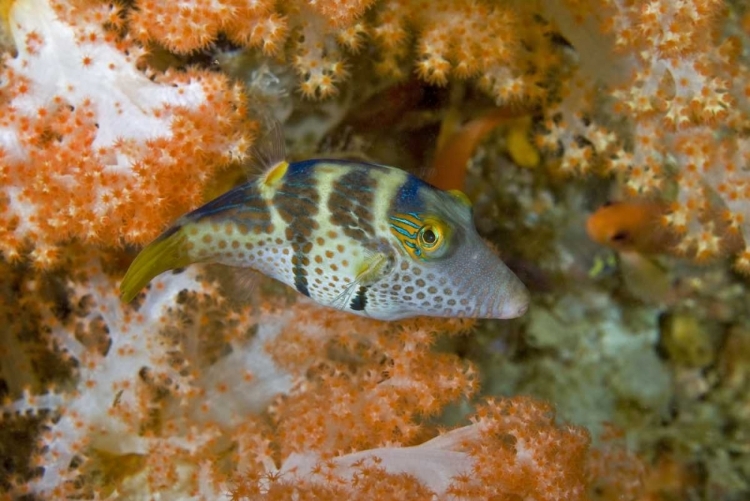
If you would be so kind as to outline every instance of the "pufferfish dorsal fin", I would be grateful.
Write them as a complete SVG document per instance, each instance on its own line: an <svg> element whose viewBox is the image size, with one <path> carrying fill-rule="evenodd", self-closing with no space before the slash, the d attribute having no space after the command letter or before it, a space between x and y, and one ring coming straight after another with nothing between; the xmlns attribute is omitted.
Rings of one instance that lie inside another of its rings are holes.
<svg viewBox="0 0 750 501"><path fill-rule="evenodd" d="M277 188L280 186L288 170L290 165L286 158L285 141L283 130L279 122L273 120L268 131L264 137L260 142L260 146L254 150L254 154L261 169L260 175L257 179L257 187L263 199L270 202L276 193Z"/></svg>
<svg viewBox="0 0 750 501"><path fill-rule="evenodd" d="M270 170L282 163L287 163L287 155L285 139L282 124L275 120L268 119L266 129L254 143L250 149L251 159L245 166L245 173L248 181L254 181L260 177L265 177Z"/></svg>

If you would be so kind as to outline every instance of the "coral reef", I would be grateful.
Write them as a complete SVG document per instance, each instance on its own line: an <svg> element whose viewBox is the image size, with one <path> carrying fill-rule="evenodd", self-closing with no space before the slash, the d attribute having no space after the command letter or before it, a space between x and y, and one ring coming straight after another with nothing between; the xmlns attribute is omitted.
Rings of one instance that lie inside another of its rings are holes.
<svg viewBox="0 0 750 501"><path fill-rule="evenodd" d="M36 395L27 391L3 410L12 417L51 413L56 417L41 430L31 463L43 472L12 491L60 498L74 496L159 496L214 499L229 491L236 498L286 498L293 492L356 493L376 499L386 495L402 498L433 493L481 499L492 495L584 499L588 484L584 478L600 459L588 452L588 434L584 429L557 425L549 405L523 397L488 402L477 407L469 425L442 432L423 419L439 412L448 403L473 396L478 386L473 366L453 355L430 350L436 331L462 332L471 326L467 321L419 320L391 323L359 319L309 303L232 306L222 299L215 286L198 277L194 269L158 278L135 310L121 304L116 292L116 279L109 277L97 260L77 259L77 278L61 286L67 290L67 308L58 312L54 303L35 302L39 322L49 327L45 340L71 365L77 390L51 389ZM27 283L21 301L30 301L37 292L35 283Z"/></svg>
<svg viewBox="0 0 750 501"><path fill-rule="evenodd" d="M440 499L741 500L750 496L750 325L748 297L748 114L750 11L742 2L713 0L580 0L516 2L473 0L204 1L0 0L0 319L0 422L0 497L36 499L328 499ZM476 227L531 289L533 306L524 318L505 322L425 319L381 322L319 307L272 281L201 264L159 276L131 306L120 302L117 287L138 246L145 244L181 215L232 186L263 162L265 129L274 121L283 123L290 159L320 156L377 161L407 169L446 189L463 189L474 204Z"/></svg>
<svg viewBox="0 0 750 501"><path fill-rule="evenodd" d="M566 84L559 101L548 112L547 133L540 136L540 143L553 150L561 146L565 150L559 168L567 172L599 169L621 177L624 190L631 196L650 197L661 194L671 202L669 212L662 217L662 224L683 236L677 248L684 255L703 260L736 253L735 267L745 273L750 272L750 255L746 242L749 231L746 220L747 180L743 167L748 161L747 122L747 62L742 50L747 44L747 35L736 22L740 14L720 0L673 2L652 1L646 4L617 2L569 2L576 7L598 12L584 21L550 1L547 6L550 18L558 22L563 35L576 47L581 71ZM619 118L627 121L627 136L611 122ZM601 66L602 53L611 58ZM604 108L609 117L599 121Z"/></svg>
<svg viewBox="0 0 750 501"><path fill-rule="evenodd" d="M221 75L203 71L171 72L151 77L137 68L142 51L129 37L118 34L122 13L116 7L95 2L27 2L12 2L8 21L16 49L15 57L5 57L0 98L3 110L0 156L3 165L0 247L6 260L15 260L28 253L38 268L51 268L59 256L59 244L73 238L108 246L147 242L158 230L199 201L206 181L222 166L244 156L253 136L241 90ZM191 168L185 168L185 158L191 158Z"/></svg>

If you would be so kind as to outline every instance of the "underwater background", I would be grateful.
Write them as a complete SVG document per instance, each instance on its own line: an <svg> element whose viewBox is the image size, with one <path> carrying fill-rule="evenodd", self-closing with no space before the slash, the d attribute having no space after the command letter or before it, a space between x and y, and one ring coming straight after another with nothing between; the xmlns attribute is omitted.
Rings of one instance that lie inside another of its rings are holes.
<svg viewBox="0 0 750 501"><path fill-rule="evenodd" d="M750 12L744 2L709 0L432 0L184 0L178 1L0 0L0 397L0 498L15 499L325 499L743 500L750 498L750 245ZM511 320L417 318L386 323L322 307L275 281L217 265L195 265L159 276L132 305L120 301L118 285L137 252L182 215L261 172L270 129L281 123L289 161L328 158L373 162L401 168L444 190L462 190L472 203L476 229L530 290L531 305L523 317Z"/></svg>

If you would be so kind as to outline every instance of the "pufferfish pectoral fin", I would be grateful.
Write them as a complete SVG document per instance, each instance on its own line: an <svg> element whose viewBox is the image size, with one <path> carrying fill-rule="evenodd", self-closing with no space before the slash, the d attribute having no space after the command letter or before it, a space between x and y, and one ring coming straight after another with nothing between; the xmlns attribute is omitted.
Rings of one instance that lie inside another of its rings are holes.
<svg viewBox="0 0 750 501"><path fill-rule="evenodd" d="M142 250L131 264L120 285L121 298L125 302L130 302L154 277L168 270L184 267L193 262L188 255L186 244L187 240L186 233L182 225L177 224L165 232Z"/></svg>
<svg viewBox="0 0 750 501"><path fill-rule="evenodd" d="M370 287L384 278L393 270L395 259L395 254L389 250L384 250L367 255L359 267L354 280L345 287L344 291L334 299L333 304L340 304L340 309L349 309L357 311L366 311L367 301L367 291Z"/></svg>
<svg viewBox="0 0 750 501"><path fill-rule="evenodd" d="M395 261L395 255L392 253L381 251L366 257L359 269L354 282L363 286L371 286L386 276L392 271Z"/></svg>

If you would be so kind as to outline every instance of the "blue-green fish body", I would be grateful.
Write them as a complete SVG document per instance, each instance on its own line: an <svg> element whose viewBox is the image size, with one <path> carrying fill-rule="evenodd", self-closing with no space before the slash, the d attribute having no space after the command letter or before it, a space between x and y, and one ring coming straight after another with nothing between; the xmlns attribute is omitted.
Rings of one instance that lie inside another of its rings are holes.
<svg viewBox="0 0 750 501"><path fill-rule="evenodd" d="M334 160L310 160L290 164L283 160L270 168L259 178L239 186L179 219L174 225L143 250L130 267L121 285L122 298L128 302L155 276L167 270L198 262L211 262L254 269L291 286L320 304L379 319L391 320L420 315L452 317L511 318L525 313L529 295L521 282L488 247L475 231L470 203L463 193L440 191L402 170L380 165Z"/></svg>

